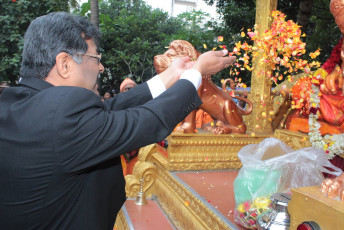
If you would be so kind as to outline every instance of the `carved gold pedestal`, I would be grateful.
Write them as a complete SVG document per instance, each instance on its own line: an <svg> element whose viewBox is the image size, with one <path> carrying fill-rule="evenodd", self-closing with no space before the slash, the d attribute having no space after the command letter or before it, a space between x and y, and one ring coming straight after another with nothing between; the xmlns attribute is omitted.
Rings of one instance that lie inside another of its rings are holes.
<svg viewBox="0 0 344 230"><path fill-rule="evenodd" d="M344 229L344 203L336 199L327 198L320 190L320 186L314 186L310 187L304 187L300 188L292 189L292 193L291 200L288 205L288 209L291 219L290 229L292 230L297 229L297 226L304 222L308 222L311 221L315 222L320 226L321 230L340 230Z"/></svg>
<svg viewBox="0 0 344 230"><path fill-rule="evenodd" d="M296 150L307 147L311 147L311 143L310 143L308 134L301 133L299 132L295 132L284 129L276 129L274 134L276 138L282 141L295 150Z"/></svg>
<svg viewBox="0 0 344 230"><path fill-rule="evenodd" d="M122 209L121 209L118 214L116 218L116 220L113 230L130 230L129 226L128 225L127 221Z"/></svg>
<svg viewBox="0 0 344 230"><path fill-rule="evenodd" d="M169 146L166 155L167 163L166 167L170 171L206 170L240 169L242 165L237 156L237 154L241 148L249 144L257 144L266 138L272 136L262 134L253 136L240 134L224 135L202 134L176 134L174 133L168 137Z"/></svg>

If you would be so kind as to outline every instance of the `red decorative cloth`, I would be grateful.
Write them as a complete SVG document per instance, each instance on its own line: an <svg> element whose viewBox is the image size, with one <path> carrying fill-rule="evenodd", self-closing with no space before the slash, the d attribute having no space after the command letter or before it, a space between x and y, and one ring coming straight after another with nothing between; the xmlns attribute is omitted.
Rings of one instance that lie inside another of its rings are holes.
<svg viewBox="0 0 344 230"><path fill-rule="evenodd" d="M321 68L322 68L327 71L328 74L330 74L334 69L336 65L341 66L341 62L342 64L340 53L341 53L341 49L343 41L343 37L341 37L338 43L334 48L330 56L327 60L322 66Z"/></svg>

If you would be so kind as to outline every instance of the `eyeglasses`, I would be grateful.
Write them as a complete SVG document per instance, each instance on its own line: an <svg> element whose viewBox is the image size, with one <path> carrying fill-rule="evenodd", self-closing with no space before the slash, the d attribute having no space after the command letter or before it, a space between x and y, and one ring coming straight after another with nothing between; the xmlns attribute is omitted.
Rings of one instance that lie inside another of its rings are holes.
<svg viewBox="0 0 344 230"><path fill-rule="evenodd" d="M92 57L97 59L99 65L99 62L100 64L102 54L101 53L98 55L86 54L82 54L78 53L78 55L80 55Z"/></svg>

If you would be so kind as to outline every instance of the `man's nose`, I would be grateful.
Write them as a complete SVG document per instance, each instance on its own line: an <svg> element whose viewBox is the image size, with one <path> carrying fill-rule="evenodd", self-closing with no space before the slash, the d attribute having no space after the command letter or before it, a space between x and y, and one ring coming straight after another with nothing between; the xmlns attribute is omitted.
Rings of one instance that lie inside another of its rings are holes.
<svg viewBox="0 0 344 230"><path fill-rule="evenodd" d="M104 66L100 63L98 64L100 65L99 72L102 73L104 72Z"/></svg>

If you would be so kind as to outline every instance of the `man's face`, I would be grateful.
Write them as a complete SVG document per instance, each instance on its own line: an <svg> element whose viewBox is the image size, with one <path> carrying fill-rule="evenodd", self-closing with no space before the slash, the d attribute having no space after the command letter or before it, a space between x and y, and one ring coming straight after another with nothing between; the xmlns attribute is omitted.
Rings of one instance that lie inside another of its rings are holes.
<svg viewBox="0 0 344 230"><path fill-rule="evenodd" d="M97 48L93 40L86 40L86 41L88 45L88 49L85 54L81 55L82 60L81 64L76 63L73 75L75 86L86 88L92 91L96 89L98 75L104 71L104 66L102 65L97 57L100 54L97 52Z"/></svg>

